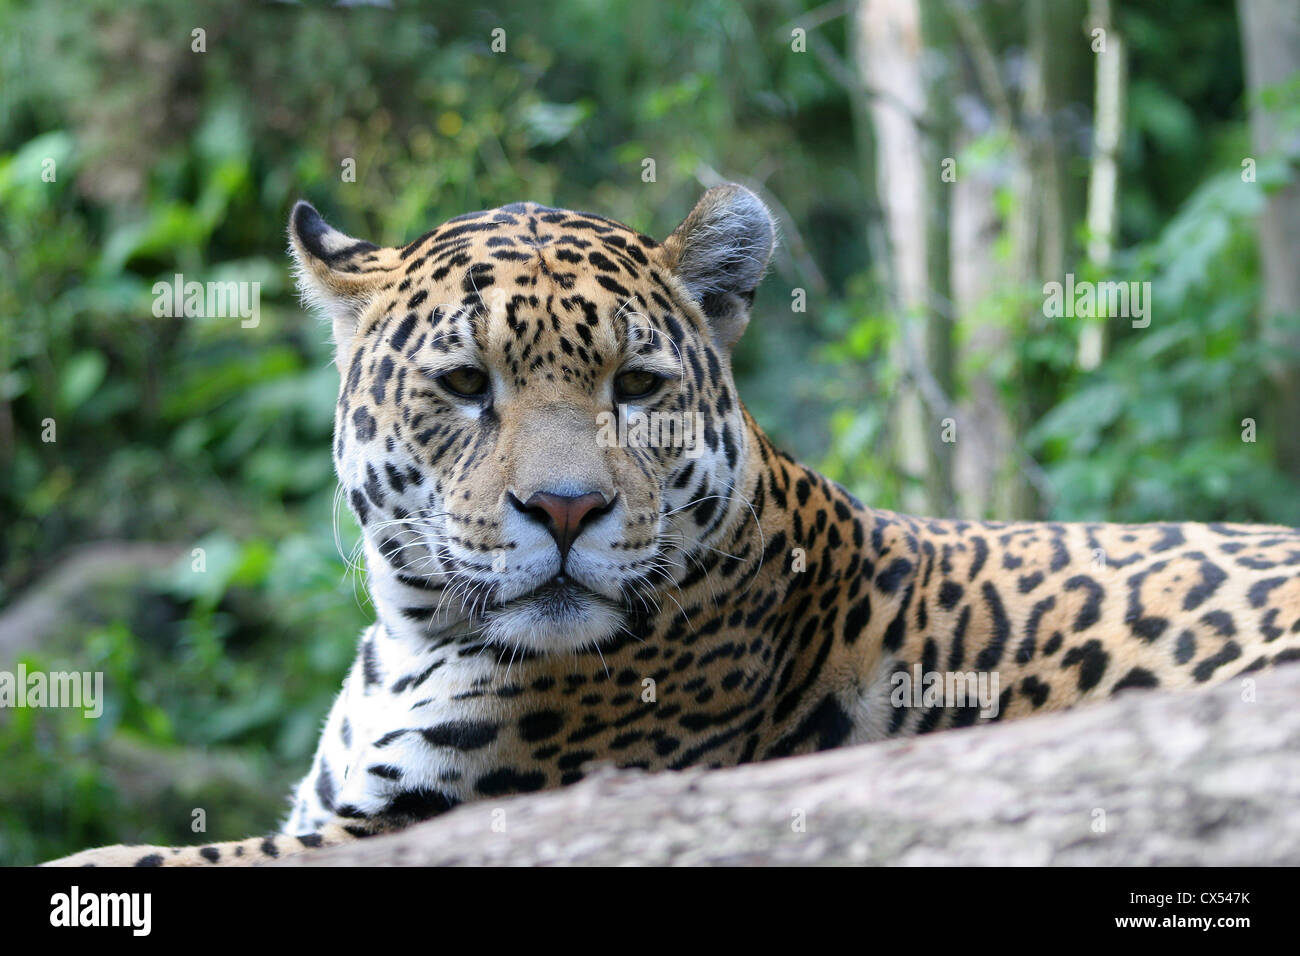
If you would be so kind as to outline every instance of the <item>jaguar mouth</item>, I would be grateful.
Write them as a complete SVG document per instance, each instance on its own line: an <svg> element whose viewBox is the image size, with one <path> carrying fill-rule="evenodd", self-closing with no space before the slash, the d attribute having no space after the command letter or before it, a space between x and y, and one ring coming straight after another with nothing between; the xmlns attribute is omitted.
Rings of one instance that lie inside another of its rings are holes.
<svg viewBox="0 0 1300 956"><path fill-rule="evenodd" d="M530 606L541 612L557 616L580 612L591 602L605 600L599 594L564 573L560 573L529 591L499 604L496 609L523 606Z"/></svg>
<svg viewBox="0 0 1300 956"><path fill-rule="evenodd" d="M623 615L612 601L576 581L570 575L560 574L544 582L532 590L489 609L484 613L485 633L488 638L504 645L530 648L540 652L575 650L596 645L612 636L621 624Z"/></svg>

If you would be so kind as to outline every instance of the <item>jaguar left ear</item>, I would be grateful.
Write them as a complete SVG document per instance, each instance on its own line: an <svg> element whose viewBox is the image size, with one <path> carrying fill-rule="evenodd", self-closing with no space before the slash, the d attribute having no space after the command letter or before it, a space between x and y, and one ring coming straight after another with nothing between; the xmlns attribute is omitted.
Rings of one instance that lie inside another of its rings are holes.
<svg viewBox="0 0 1300 956"><path fill-rule="evenodd" d="M331 227L309 203L299 200L291 213L288 231L299 291L308 305L315 308L332 323L334 342L339 348L349 342L356 331L359 318L376 290L397 265L398 250L381 248L370 242L354 239Z"/></svg>
<svg viewBox="0 0 1300 956"><path fill-rule="evenodd" d="M777 238L773 218L764 204L753 192L737 184L725 184L709 188L686 218L663 243L667 265L674 271L704 312L714 339L724 350L730 351L739 340L748 322L755 291L769 263Z"/></svg>

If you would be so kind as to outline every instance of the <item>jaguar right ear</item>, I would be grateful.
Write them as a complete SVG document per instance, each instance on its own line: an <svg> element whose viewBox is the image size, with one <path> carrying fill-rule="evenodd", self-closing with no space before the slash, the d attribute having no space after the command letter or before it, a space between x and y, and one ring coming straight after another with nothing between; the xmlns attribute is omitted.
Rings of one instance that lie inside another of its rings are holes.
<svg viewBox="0 0 1300 956"><path fill-rule="evenodd" d="M379 247L372 243L352 238L331 227L309 203L299 200L291 213L288 232L298 287L304 301L331 322L336 347L344 347L356 333L359 317L375 292L398 266L400 259L398 249Z"/></svg>
<svg viewBox="0 0 1300 956"><path fill-rule="evenodd" d="M667 263L673 270L704 313L715 342L729 352L740 338L748 322L755 291L769 263L777 241L775 222L763 202L750 190L737 184L724 184L708 189L688 216L663 243Z"/></svg>

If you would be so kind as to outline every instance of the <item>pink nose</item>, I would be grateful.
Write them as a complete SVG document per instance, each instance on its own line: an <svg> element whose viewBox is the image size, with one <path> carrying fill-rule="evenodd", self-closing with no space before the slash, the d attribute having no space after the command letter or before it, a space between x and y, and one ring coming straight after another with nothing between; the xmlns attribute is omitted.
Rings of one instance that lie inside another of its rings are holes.
<svg viewBox="0 0 1300 956"><path fill-rule="evenodd" d="M530 517L546 524L559 549L562 563L566 560L570 547L586 525L596 518L608 511L611 501L599 492L590 492L575 496L561 495L538 491L522 503L511 493L511 499L516 507Z"/></svg>

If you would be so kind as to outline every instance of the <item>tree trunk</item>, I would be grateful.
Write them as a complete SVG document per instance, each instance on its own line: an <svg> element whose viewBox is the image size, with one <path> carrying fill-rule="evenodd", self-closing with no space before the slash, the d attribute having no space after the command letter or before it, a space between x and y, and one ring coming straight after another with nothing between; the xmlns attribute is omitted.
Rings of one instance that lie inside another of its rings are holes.
<svg viewBox="0 0 1300 956"><path fill-rule="evenodd" d="M1300 477L1300 404L1300 335L1293 324L1300 311L1300 180L1292 170L1288 184L1270 196L1259 220L1258 233L1262 272L1262 338L1270 347L1269 352L1283 356L1268 369L1279 396L1271 411L1276 415L1277 466L1291 475ZM1238 7L1250 111L1252 142L1257 164L1288 157L1293 164L1300 151L1299 132L1285 129L1281 110L1270 109L1260 101L1260 92L1285 83L1300 70L1300 5L1294 0L1240 0Z"/></svg>
<svg viewBox="0 0 1300 956"><path fill-rule="evenodd" d="M997 313L993 298L1001 284L1011 282L1005 264L995 255L996 239L1005 225L996 208L996 178L992 170L968 170L959 165L956 180L951 184L952 198L950 242L953 303L956 318L964 332L960 348L965 394L958 407L959 437L955 447L954 482L960 516L971 519L1027 517L1022 489L1024 478L1018 471L1015 430L1000 393L993 366L998 357L1006 355L1012 347L1013 328ZM956 152L960 156L969 139L961 136Z"/></svg>
<svg viewBox="0 0 1300 956"><path fill-rule="evenodd" d="M947 0L946 7L971 70L964 88L968 100L984 103L972 111L967 136L987 134L989 124L1011 144L1000 167L981 172L960 170L954 187L952 245L954 303L963 334L965 394L961 417L968 426L957 446L956 470L962 513L973 517L1032 518L1040 516L1037 489L1046 490L1041 471L1016 442L1038 410L1026 407L1012 410L1002 402L997 380L988 369L991 359L1014 351L1014 336L1034 335L1043 323L1040 297L996 302L997 313L989 311L990 299L999 289L1026 290L1040 288L1046 279L1061 279L1067 259L1069 224L1074 221L1076 204L1065 175L1058 116L1072 91L1067 89L1074 66L1086 46L1076 33L1081 21L1079 0L1031 1L1027 9L1024 42L1018 36L993 38L978 10L962 0ZM1025 42L1022 94L1018 104L1003 77L1002 49ZM1007 182L1014 199L1005 217L996 212L994 191L999 180ZM1007 257L996 257L994 236L1006 235Z"/></svg>
<svg viewBox="0 0 1300 956"><path fill-rule="evenodd" d="M906 511L951 513L953 505L949 452L940 436L952 384L950 333L944 291L936 296L931 284L937 272L947 270L934 246L935 238L945 227L942 212L936 209L939 162L936 144L926 136L932 120L923 61L925 46L919 0L861 0L856 10L854 56L868 99L875 146L875 180L888 240L889 281L900 328L894 360L902 372L894 422L895 454L906 483L901 504Z"/></svg>
<svg viewBox="0 0 1300 956"><path fill-rule="evenodd" d="M1124 120L1125 84L1125 49L1121 34L1115 29L1110 0L1090 0L1089 28L1104 31L1094 42L1100 45L1100 50L1094 47L1095 69L1093 148L1088 186L1087 209L1087 253L1089 261L1101 271L1110 264L1115 236L1118 193L1118 156ZM1105 326L1103 320L1092 320L1083 325L1079 333L1078 365L1090 371L1100 365L1105 349Z"/></svg>

